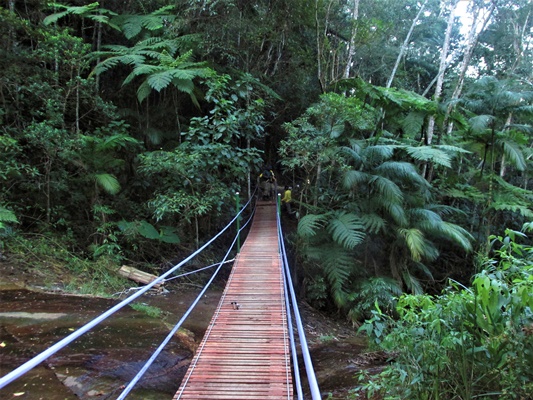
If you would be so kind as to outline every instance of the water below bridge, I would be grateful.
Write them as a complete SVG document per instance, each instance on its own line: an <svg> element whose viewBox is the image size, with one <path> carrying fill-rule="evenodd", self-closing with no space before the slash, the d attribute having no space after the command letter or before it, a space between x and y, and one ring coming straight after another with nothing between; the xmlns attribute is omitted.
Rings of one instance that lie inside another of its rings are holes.
<svg viewBox="0 0 533 400"><path fill-rule="evenodd" d="M115 399L168 333L169 329L173 326L194 300L199 290L176 287L164 295L144 296L139 300L163 310L164 318L152 318L127 306L29 372L0 391L0 399L58 400L91 399ZM29 291L13 285L0 283L0 376L4 375L116 304L116 300ZM356 385L355 373L362 367L374 369L373 361L369 365L360 354L364 348L364 342L350 334L350 329L330 322L326 325L308 309L303 312L308 338L320 388L323 393L333 393L332 399L354 398L347 395L348 388ZM207 292L186 321L176 340L171 341L127 398L133 400L172 399L217 306L222 290L213 289Z"/></svg>

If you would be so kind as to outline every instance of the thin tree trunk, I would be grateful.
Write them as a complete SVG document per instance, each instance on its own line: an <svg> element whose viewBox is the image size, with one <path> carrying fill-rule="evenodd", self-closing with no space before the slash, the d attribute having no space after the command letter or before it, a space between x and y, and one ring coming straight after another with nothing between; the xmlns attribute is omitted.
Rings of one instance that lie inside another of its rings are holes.
<svg viewBox="0 0 533 400"><path fill-rule="evenodd" d="M352 28L349 46L348 51L348 56L344 72L344 77L345 79L349 78L351 67L355 53L355 40L357 32L357 26L359 10L359 4L360 0L353 0L352 19Z"/></svg>
<svg viewBox="0 0 533 400"><path fill-rule="evenodd" d="M446 61L448 56L451 34L454 23L456 7L458 0L451 0L450 4L451 8L449 17L448 18L444 41L441 54L438 76L435 89L434 97L434 101L438 102L441 96L444 79L444 74L448 64ZM431 145L434 133L435 119L433 115L429 118L426 136L426 145Z"/></svg>
<svg viewBox="0 0 533 400"><path fill-rule="evenodd" d="M468 37L467 44L464 54L461 69L457 83L451 98L451 102L445 117L445 125L448 124L447 134L450 134L453 128L453 123L446 124L453 107L454 101L460 97L464 83L464 79L472 58L473 53L478 41L480 35L485 29L490 19L495 8L495 5L493 1L490 8L483 17L481 23L481 29L477 30L478 23L478 19L480 12L480 8L475 8L473 14L473 20L470 32Z"/></svg>
<svg viewBox="0 0 533 400"><path fill-rule="evenodd" d="M387 88L390 88L395 75L399 65L406 51L409 44L412 33L422 14L428 1L429 0L425 0L412 23L407 35L403 43L399 53L395 64L386 85Z"/></svg>

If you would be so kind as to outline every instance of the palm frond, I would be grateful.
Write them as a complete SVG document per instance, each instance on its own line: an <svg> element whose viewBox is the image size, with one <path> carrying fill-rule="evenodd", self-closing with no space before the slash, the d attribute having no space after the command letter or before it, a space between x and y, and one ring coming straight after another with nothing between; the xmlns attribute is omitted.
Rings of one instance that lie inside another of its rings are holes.
<svg viewBox="0 0 533 400"><path fill-rule="evenodd" d="M471 130L475 133L482 133L486 131L490 126L490 124L494 121L495 117L491 115L479 115L470 119L469 122Z"/></svg>
<svg viewBox="0 0 533 400"><path fill-rule="evenodd" d="M371 180L371 175L365 172L354 170L350 170L345 172L343 182L344 188L349 189L356 188L358 185L366 183Z"/></svg>
<svg viewBox="0 0 533 400"><path fill-rule="evenodd" d="M333 240L338 244L348 249L353 249L355 246L363 241L365 236L364 231L364 226L359 217L351 213L341 212L335 214L333 218L329 221L327 229L332 235Z"/></svg>
<svg viewBox="0 0 533 400"><path fill-rule="evenodd" d="M391 161L387 161L376 167L375 171L391 179L400 179L414 183L418 184L420 186L428 186L427 182L417 171L414 165L410 163L406 162Z"/></svg>
<svg viewBox="0 0 533 400"><path fill-rule="evenodd" d="M382 196L386 202L391 203L397 204L402 202L403 198L403 192L397 184L388 178L376 175L370 179L369 184L372 188Z"/></svg>
<svg viewBox="0 0 533 400"><path fill-rule="evenodd" d="M508 140L501 138L497 140L497 143L502 149L507 161L508 161L520 171L524 171L526 168L526 162L522 151L519 145L515 142L511 140Z"/></svg>
<svg viewBox="0 0 533 400"><path fill-rule="evenodd" d="M473 251L472 242L474 241L474 237L467 230L460 226L449 222L443 221L439 226L440 236L449 240L460 246L461 248L467 252Z"/></svg>
<svg viewBox="0 0 533 400"><path fill-rule="evenodd" d="M404 209L400 204L383 202L383 205L386 210L395 223L399 226L405 226L408 224L408 220Z"/></svg>
<svg viewBox="0 0 533 400"><path fill-rule="evenodd" d="M360 217L361 221L364 226L366 231L370 233L374 234L378 233L386 228L387 222L385 219L374 213L365 213Z"/></svg>
<svg viewBox="0 0 533 400"><path fill-rule="evenodd" d="M357 145L355 144L351 146L350 147L346 146L341 147L339 151L339 152L348 156L355 161L356 165L360 165L363 160L363 158L361 154L361 148Z"/></svg>
<svg viewBox="0 0 533 400"><path fill-rule="evenodd" d="M408 210L408 214L410 218L412 223L423 222L428 223L432 225L441 223L443 221L440 215L433 211L425 208L414 208Z"/></svg>
<svg viewBox="0 0 533 400"><path fill-rule="evenodd" d="M404 239L410 254L413 261L420 261L425 255L425 250L427 243L423 233L419 229L411 228L408 229L404 228L400 228L398 231L399 235Z"/></svg>
<svg viewBox="0 0 533 400"><path fill-rule="evenodd" d="M377 162L390 159L394 155L394 151L401 146L394 144L388 145L376 145L370 146L364 149L365 158L366 158L372 162Z"/></svg>
<svg viewBox="0 0 533 400"><path fill-rule="evenodd" d="M423 294L424 292L421 284L420 281L407 270L403 270L402 273L402 278L406 285L409 290L414 294Z"/></svg>
<svg viewBox="0 0 533 400"><path fill-rule="evenodd" d="M298 224L297 233L300 237L305 238L309 238L315 236L318 230L322 229L324 226L324 222L327 216L323 215L307 214L300 219Z"/></svg>

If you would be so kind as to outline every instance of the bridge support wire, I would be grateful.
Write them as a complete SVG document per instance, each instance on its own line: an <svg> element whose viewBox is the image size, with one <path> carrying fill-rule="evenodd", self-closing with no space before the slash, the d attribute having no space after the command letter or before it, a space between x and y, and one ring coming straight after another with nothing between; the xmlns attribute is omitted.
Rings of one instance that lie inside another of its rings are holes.
<svg viewBox="0 0 533 400"><path fill-rule="evenodd" d="M154 286L162 282L168 276L199 254L225 232L241 215L250 203L253 197L251 197L232 220L220 231L212 238L192 254L173 267L168 271L139 290L102 314L58 342L1 378L0 379L0 390L26 373L57 352L62 349L119 310L148 291ZM242 229L246 226L245 224Z"/></svg>
<svg viewBox="0 0 533 400"><path fill-rule="evenodd" d="M322 399L318 385L312 361L307 343L306 337L298 307L298 306L287 258L281 222L279 207L277 215L280 249L282 260L283 275L285 282L286 301L288 302L289 291L292 306L291 308L294 315L303 358L312 400L320 400ZM289 307L287 307L287 314L290 331L291 343L293 358L293 364L295 367L294 373L297 386L297 390L298 400L303 399L301 384L299 377L298 363L296 352L295 344L293 339L294 335L292 331L293 326L290 316L291 315Z"/></svg>
<svg viewBox="0 0 533 400"><path fill-rule="evenodd" d="M146 372L153 362L172 338L176 332L192 311L207 290L219 272L223 265L227 263L227 259L236 242L237 242L241 231L246 227L253 217L254 211L248 220L243 226L244 227L238 229L237 233L230 247L210 279L198 295L189 308L163 341L162 341L160 345L146 362L136 375L129 383L118 398L115 400L123 400L129 394L136 384Z"/></svg>

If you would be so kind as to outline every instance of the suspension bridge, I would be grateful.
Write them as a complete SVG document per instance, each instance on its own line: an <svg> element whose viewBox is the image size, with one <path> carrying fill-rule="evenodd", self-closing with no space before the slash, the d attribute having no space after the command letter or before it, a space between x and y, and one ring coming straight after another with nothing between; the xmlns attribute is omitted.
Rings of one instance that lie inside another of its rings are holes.
<svg viewBox="0 0 533 400"><path fill-rule="evenodd" d="M307 376L307 392L306 399L317 400L321 398L299 313L286 254L280 216L279 197L276 204L267 202L257 202L252 210L253 202L249 200L241 209L237 192L237 213L230 223L202 247L161 276L88 323L0 379L0 389L17 379L119 310L164 280L202 251L232 226L236 224L236 232L232 245L196 299L133 379L126 385L117 400L125 399L180 327L213 281L236 247L237 254L230 276L213 317L173 400L228 399L304 399L304 391L300 374ZM240 243L241 233L252 220L251 228L241 249ZM243 213L249 207L251 217L240 227ZM305 374L300 373L298 352L305 368Z"/></svg>

